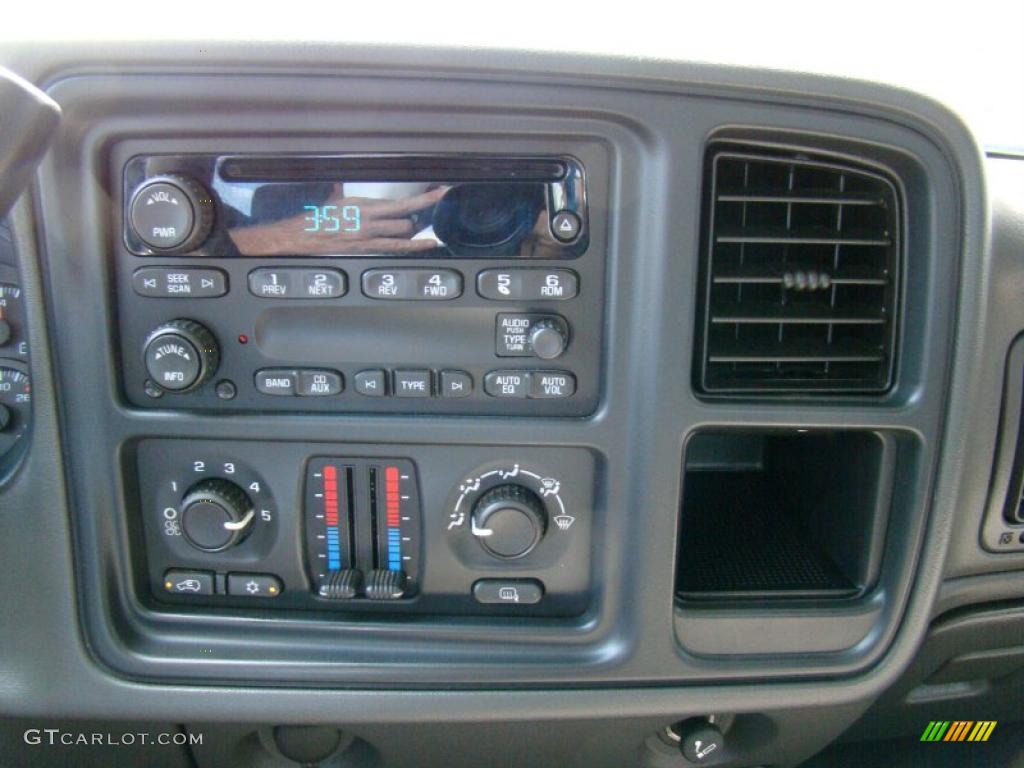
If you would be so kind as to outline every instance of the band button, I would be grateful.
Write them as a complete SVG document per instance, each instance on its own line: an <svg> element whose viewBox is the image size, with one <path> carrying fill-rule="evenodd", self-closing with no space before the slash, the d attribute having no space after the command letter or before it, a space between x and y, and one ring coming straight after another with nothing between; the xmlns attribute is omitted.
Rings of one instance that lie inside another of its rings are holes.
<svg viewBox="0 0 1024 768"><path fill-rule="evenodd" d="M263 394L279 396L293 396L296 392L298 374L295 370L285 369L261 369L255 373L255 383L257 391Z"/></svg>

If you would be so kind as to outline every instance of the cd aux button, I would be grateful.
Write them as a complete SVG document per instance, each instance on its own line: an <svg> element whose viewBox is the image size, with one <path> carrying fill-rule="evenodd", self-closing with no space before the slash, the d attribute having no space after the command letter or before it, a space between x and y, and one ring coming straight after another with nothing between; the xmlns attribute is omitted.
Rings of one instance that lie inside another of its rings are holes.
<svg viewBox="0 0 1024 768"><path fill-rule="evenodd" d="M301 397L318 397L336 395L342 393L344 386L343 377L336 371L317 369L299 370L296 392Z"/></svg>

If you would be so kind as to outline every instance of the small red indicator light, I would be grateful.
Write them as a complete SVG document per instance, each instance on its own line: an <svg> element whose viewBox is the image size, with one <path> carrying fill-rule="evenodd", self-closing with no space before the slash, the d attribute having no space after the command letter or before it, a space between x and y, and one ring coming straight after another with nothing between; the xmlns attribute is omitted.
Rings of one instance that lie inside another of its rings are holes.
<svg viewBox="0 0 1024 768"><path fill-rule="evenodd" d="M249 340L249 337L245 334L239 334L238 339L239 343L242 344L247 344Z"/></svg>

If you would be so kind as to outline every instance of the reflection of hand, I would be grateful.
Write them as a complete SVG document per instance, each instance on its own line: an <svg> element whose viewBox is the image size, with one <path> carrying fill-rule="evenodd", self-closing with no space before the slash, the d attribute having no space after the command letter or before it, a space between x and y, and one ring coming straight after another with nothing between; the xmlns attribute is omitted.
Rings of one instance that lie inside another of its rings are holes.
<svg viewBox="0 0 1024 768"><path fill-rule="evenodd" d="M414 232L411 215L435 205L450 188L442 187L397 200L353 197L342 196L342 185L338 183L324 205L334 205L339 213L345 205L359 207L360 225L358 231L345 231L344 227L336 231L306 231L309 224L306 212L273 223L233 228L228 233L241 254L251 256L269 256L287 254L351 254L424 251L437 247L437 242L434 238L412 239Z"/></svg>

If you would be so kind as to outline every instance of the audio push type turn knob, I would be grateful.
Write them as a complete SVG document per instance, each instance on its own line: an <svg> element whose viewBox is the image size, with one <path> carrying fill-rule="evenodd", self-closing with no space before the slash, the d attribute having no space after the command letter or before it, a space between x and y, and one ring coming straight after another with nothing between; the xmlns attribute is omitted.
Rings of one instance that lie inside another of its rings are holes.
<svg viewBox="0 0 1024 768"><path fill-rule="evenodd" d="M529 332L530 346L534 355L540 359L549 360L559 357L565 350L568 340L565 330L559 323L552 319L545 319L534 322Z"/></svg>

